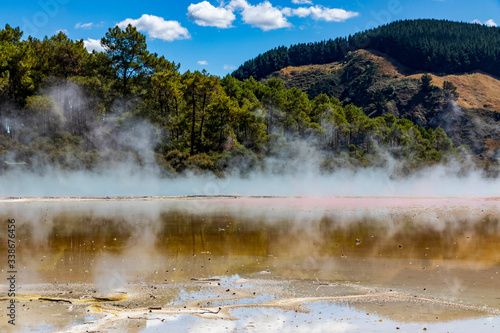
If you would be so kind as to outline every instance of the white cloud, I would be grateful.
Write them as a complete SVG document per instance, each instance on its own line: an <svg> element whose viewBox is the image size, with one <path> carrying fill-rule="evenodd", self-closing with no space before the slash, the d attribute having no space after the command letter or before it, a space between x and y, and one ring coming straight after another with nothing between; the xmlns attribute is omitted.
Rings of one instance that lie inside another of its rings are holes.
<svg viewBox="0 0 500 333"><path fill-rule="evenodd" d="M307 7L291 8L282 8L273 6L268 0L266 0L256 5L252 5L246 0L232 0L224 6L224 2L217 8L205 0L196 4L191 4L188 8L188 18L201 26L212 26L220 28L227 28L232 27L232 22L236 19L235 12L239 12L244 23L257 27L265 31L290 27L293 25L286 18L296 16L302 18L310 17L315 20L319 21L334 22L341 22L359 15L359 13L336 8L330 8L319 5ZM312 0L291 0L295 4L312 4Z"/></svg>
<svg viewBox="0 0 500 333"><path fill-rule="evenodd" d="M94 25L95 24L91 22L89 23L77 23L75 26L76 29L91 29Z"/></svg>
<svg viewBox="0 0 500 333"><path fill-rule="evenodd" d="M242 18L244 23L252 25L266 31L289 27L293 26L288 22L281 10L273 6L269 1L265 1L256 5L251 5L245 0L233 0L228 4L227 8L233 11L237 10L241 11Z"/></svg>
<svg viewBox="0 0 500 333"><path fill-rule="evenodd" d="M204 60L201 60L197 62L198 64L204 66L208 65L208 62Z"/></svg>
<svg viewBox="0 0 500 333"><path fill-rule="evenodd" d="M497 27L497 23L492 19L490 19L484 22L484 23L481 21L477 19L476 19L471 22L471 23L476 24L487 25L485 26L492 27Z"/></svg>
<svg viewBox="0 0 500 333"><path fill-rule="evenodd" d="M191 4L188 8L188 19L194 21L197 25L204 26L209 26L221 28L229 28L235 19L234 13L229 9L221 7L215 7L207 1L202 2L197 4Z"/></svg>
<svg viewBox="0 0 500 333"><path fill-rule="evenodd" d="M347 11L343 9L333 8L329 8L318 5L307 8L301 7L296 9L292 9L288 8L283 9L283 13L287 16L295 16L303 18L309 16L313 19L318 21L320 20L328 22L342 22L346 20L354 17L359 16L359 12Z"/></svg>
<svg viewBox="0 0 500 333"><path fill-rule="evenodd" d="M492 27L497 27L497 25L493 19L491 19L487 20L484 24L487 26Z"/></svg>
<svg viewBox="0 0 500 333"><path fill-rule="evenodd" d="M290 17L292 16L296 16L302 18L309 16L311 13L309 9L309 8L300 7L300 8L293 9L291 8L284 8L282 9L282 13L286 16Z"/></svg>
<svg viewBox="0 0 500 333"><path fill-rule="evenodd" d="M244 9L251 6L246 0L231 0L227 6L225 7L233 11L236 10L240 9Z"/></svg>
<svg viewBox="0 0 500 333"><path fill-rule="evenodd" d="M237 67L233 65L227 64L226 63L223 67L223 69L229 71L229 70L233 70L237 69Z"/></svg>
<svg viewBox="0 0 500 333"><path fill-rule="evenodd" d="M100 40L88 38L87 40L84 40L84 46L87 50L89 53L93 51L94 50L98 52L102 52L106 50L101 46Z"/></svg>
<svg viewBox="0 0 500 333"><path fill-rule="evenodd" d="M152 39L159 39L167 41L171 41L184 39L188 39L191 37L187 29L181 26L181 24L177 21L166 21L161 17L145 14L144 14L138 19L131 19L129 18L117 24L122 30L129 24L136 27L139 31L147 33Z"/></svg>

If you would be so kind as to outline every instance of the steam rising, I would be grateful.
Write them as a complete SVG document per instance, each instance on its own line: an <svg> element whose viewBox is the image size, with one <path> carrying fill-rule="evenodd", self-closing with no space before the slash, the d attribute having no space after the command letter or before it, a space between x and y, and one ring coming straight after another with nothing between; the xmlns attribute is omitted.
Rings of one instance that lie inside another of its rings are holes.
<svg viewBox="0 0 500 333"><path fill-rule="evenodd" d="M229 168L223 176L195 170L180 175L168 174L158 166L154 150L158 143L159 129L144 121L125 115L118 107L116 112L107 116L103 121L84 119L92 129L86 136L83 143L100 151L102 159L96 168L89 169L84 165L77 165L69 154L65 157L69 165L77 167L73 171L64 170L41 159L33 158L34 163L26 168L13 166L0 174L0 197L113 196L168 196L231 195L254 196L494 196L500 195L500 179L484 178L483 171L468 167L465 173L463 165L450 163L425 169L406 177L395 176L402 164L386 156L382 167L364 168L353 168L342 155L330 157L336 159L338 167L331 173L326 173L320 169L320 152L316 151L313 144L307 140L299 141L277 142L270 150L275 151L274 155L256 166L245 159L233 159L228 162ZM59 87L50 91L59 108L64 101L69 99L74 107L71 112L83 109L93 102L85 98L77 86L71 84L64 88ZM4 162L19 160L15 152L2 155ZM3 118L2 124L12 123L12 118ZM454 107L457 118L461 114L459 109ZM73 119L70 113L65 120ZM29 133L28 128L23 131Z"/></svg>
<svg viewBox="0 0 500 333"><path fill-rule="evenodd" d="M121 165L112 170L98 172L85 170L70 172L47 168L43 173L32 173L11 172L0 176L0 197L30 197L81 196L85 197L102 196L182 196L215 195L272 196L421 196L498 196L500 192L500 179L485 179L480 171L473 171L463 176L457 175L450 167L441 166L430 169L404 179L394 179L387 169L367 169L358 171L340 170L328 175L323 175L316 169L311 169L287 175L258 172L253 172L247 176L231 175L221 178L208 174L201 175L187 174L172 178L162 178L156 170L149 172L142 169L134 170L134 166Z"/></svg>

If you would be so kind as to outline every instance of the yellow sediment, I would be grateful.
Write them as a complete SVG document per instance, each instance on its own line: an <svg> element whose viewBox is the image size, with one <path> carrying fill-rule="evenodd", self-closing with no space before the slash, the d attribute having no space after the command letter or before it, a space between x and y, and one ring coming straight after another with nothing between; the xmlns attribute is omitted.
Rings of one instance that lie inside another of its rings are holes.
<svg viewBox="0 0 500 333"><path fill-rule="evenodd" d="M6 301L15 300L19 302L37 301L48 302L66 302L74 304L90 304L109 303L113 303L122 301L128 298L128 294L114 295L107 297L95 297L83 299L66 298L45 296L35 295L22 294L15 297L0 297L0 301Z"/></svg>

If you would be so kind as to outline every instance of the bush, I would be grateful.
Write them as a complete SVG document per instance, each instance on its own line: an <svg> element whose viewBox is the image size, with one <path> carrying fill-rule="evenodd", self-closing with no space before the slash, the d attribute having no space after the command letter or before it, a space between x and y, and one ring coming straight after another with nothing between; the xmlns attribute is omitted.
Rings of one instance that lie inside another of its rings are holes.
<svg viewBox="0 0 500 333"><path fill-rule="evenodd" d="M177 172L182 172L186 169L187 165L187 161L189 157L189 153L185 152L182 152L178 150L173 150L165 154L165 159L172 168Z"/></svg>
<svg viewBox="0 0 500 333"><path fill-rule="evenodd" d="M216 171L216 165L215 163L208 154L204 153L200 153L189 157L187 160L186 166L191 170L196 171L203 170L212 171Z"/></svg>

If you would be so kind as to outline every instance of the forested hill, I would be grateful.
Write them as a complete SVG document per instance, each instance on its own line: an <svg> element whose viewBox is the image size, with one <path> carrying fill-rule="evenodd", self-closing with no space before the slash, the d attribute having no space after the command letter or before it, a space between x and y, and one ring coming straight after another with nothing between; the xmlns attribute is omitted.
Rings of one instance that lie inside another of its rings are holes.
<svg viewBox="0 0 500 333"><path fill-rule="evenodd" d="M313 98L297 88L287 89L282 81L273 78L264 83L253 79L241 81L229 75L221 79L206 72L179 72L179 65L148 51L145 37L130 25L123 30L117 26L110 28L100 42L106 51L88 53L82 40L73 41L62 32L42 40L30 37L22 40L22 30L6 25L0 33L0 176L7 172L27 169L39 173L49 170L130 170L134 172L150 172L167 176L185 172L212 172L220 175L264 171L274 173L293 173L302 168L324 172L371 167L387 167L396 175L404 175L438 163L446 163L467 157L465 148L453 143L441 127L425 128L407 119L397 119L392 113L370 118L358 107L322 93ZM422 95L434 93L430 86L421 84Z"/></svg>
<svg viewBox="0 0 500 333"><path fill-rule="evenodd" d="M313 64L326 64L344 59L348 52L363 49L371 49L385 53L412 69L447 74L453 74L480 70L493 75L500 76L500 28L483 26L485 25L438 20L421 19L398 21L353 35L346 38L339 38L313 43L293 45L289 47L282 46L266 52L244 63L232 75L239 79L253 77L258 80L265 77L273 72L289 66L299 66Z"/></svg>

